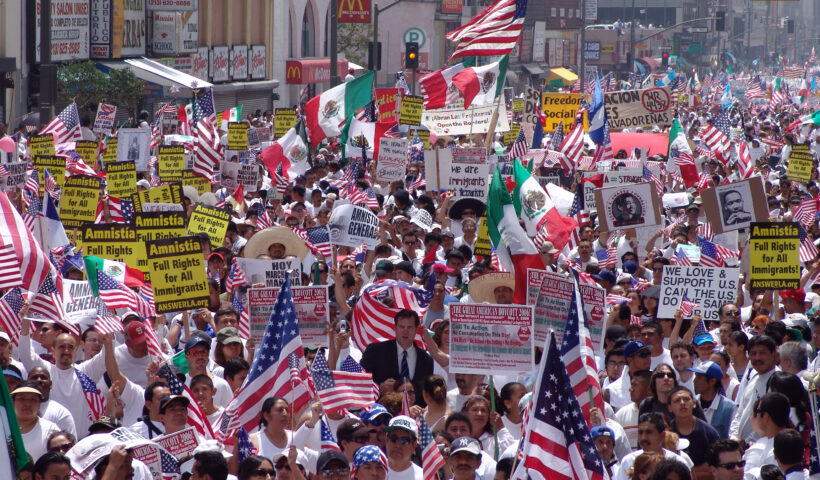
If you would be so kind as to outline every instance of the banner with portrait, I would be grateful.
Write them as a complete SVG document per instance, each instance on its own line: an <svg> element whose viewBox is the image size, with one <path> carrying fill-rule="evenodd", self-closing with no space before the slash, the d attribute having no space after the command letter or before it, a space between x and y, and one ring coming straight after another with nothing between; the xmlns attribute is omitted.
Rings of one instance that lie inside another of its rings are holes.
<svg viewBox="0 0 820 480"><path fill-rule="evenodd" d="M703 208L715 234L719 234L723 232L748 228L752 222L767 222L769 214L767 198L761 177L757 176L741 181L722 185L704 190L701 194L703 202Z"/></svg>
<svg viewBox="0 0 820 480"><path fill-rule="evenodd" d="M624 229L659 225L662 221L659 212L660 201L652 183L637 183L633 184L624 184L595 190L594 194L601 231L612 231Z"/></svg>

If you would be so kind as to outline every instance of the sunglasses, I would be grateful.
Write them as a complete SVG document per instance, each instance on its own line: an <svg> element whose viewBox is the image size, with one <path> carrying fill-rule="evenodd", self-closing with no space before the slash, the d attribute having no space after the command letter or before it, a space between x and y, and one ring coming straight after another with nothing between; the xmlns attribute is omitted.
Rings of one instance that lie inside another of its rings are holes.
<svg viewBox="0 0 820 480"><path fill-rule="evenodd" d="M252 472L253 476L254 476L267 477L265 476L275 477L276 475L276 471L272 469L271 470L265 469L258 469Z"/></svg>
<svg viewBox="0 0 820 480"><path fill-rule="evenodd" d="M276 470L286 470L290 471L291 469L288 463L281 463L280 464L276 464L275 467ZM261 471L262 470L257 470L257 472Z"/></svg>
<svg viewBox="0 0 820 480"><path fill-rule="evenodd" d="M728 311L724 313L727 316L735 316L739 317L740 316L740 312L738 311Z"/></svg>
<svg viewBox="0 0 820 480"><path fill-rule="evenodd" d="M675 378L675 376L673 373L669 372L662 372L657 375L657 378Z"/></svg>
<svg viewBox="0 0 820 480"><path fill-rule="evenodd" d="M402 437L395 435L390 435L392 436L388 436L388 440L393 443L398 443L402 445L408 445L412 444L414 440L412 438L408 437Z"/></svg>
<svg viewBox="0 0 820 480"><path fill-rule="evenodd" d="M737 468L741 468L745 467L746 462L743 460L736 462L731 462L720 464L718 464L718 467L730 470Z"/></svg>
<svg viewBox="0 0 820 480"><path fill-rule="evenodd" d="M651 356L651 352L648 350L643 350L635 354L637 356L641 358L646 358Z"/></svg>
<svg viewBox="0 0 820 480"><path fill-rule="evenodd" d="M350 469L339 468L337 469L326 469L319 472L320 476L324 477L339 476L348 476L350 473Z"/></svg>

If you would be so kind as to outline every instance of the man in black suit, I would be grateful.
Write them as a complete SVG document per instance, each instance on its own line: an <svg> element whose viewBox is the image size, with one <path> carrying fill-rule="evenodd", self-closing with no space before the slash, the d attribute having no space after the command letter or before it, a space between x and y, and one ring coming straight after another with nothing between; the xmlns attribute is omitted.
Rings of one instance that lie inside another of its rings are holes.
<svg viewBox="0 0 820 480"><path fill-rule="evenodd" d="M365 370L373 375L373 381L380 385L387 380L405 378L411 380L416 392L421 392L423 382L429 376L433 374L433 359L426 351L419 348L414 344L414 339L421 320L415 311L405 309L398 312L394 317L395 327L395 340L389 340L369 345L364 352L360 363ZM422 404L421 395L416 394L416 404Z"/></svg>

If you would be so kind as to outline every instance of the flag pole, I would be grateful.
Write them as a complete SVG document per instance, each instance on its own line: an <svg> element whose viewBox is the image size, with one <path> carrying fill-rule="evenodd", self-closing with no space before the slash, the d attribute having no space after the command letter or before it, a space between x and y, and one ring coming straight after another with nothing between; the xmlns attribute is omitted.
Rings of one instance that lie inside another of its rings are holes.
<svg viewBox="0 0 820 480"><path fill-rule="evenodd" d="M491 412L495 412L496 406L496 402L494 385L493 380L493 375L490 375L489 378L490 400L490 408ZM499 455L498 432L497 428L495 424L493 424L494 446L494 459L497 463Z"/></svg>

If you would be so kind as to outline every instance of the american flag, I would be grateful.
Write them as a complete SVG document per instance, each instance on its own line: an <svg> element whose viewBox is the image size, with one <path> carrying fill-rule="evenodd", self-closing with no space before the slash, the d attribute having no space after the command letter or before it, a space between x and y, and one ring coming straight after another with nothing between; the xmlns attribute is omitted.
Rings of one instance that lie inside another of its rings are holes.
<svg viewBox="0 0 820 480"><path fill-rule="evenodd" d="M690 318L696 308L700 308L700 305L691 301L687 296L685 292L679 306L680 312L683 318Z"/></svg>
<svg viewBox="0 0 820 480"><path fill-rule="evenodd" d="M56 144L82 140L81 126L76 103L71 103L40 132L40 134L52 134L54 138L54 143Z"/></svg>
<svg viewBox="0 0 820 480"><path fill-rule="evenodd" d="M408 147L409 151L409 158L411 162L424 162L424 144L417 132L414 132L413 138Z"/></svg>
<svg viewBox="0 0 820 480"><path fill-rule="evenodd" d="M327 226L318 226L314 227L306 228L307 242L326 258L332 258L332 247L330 239L329 230Z"/></svg>
<svg viewBox="0 0 820 480"><path fill-rule="evenodd" d="M149 146L149 150L154 151L156 147L162 143L163 133L163 114L158 112L158 115L156 116L155 123L152 129L152 135L151 140ZM163 112L164 107L159 110Z"/></svg>
<svg viewBox="0 0 820 480"><path fill-rule="evenodd" d="M0 243L13 246L22 280L18 285L30 290L41 285L49 274L52 266L47 256L13 205L5 192L0 192L0 223L5 226L0 231Z"/></svg>
<svg viewBox="0 0 820 480"><path fill-rule="evenodd" d="M686 253L681 247L676 250L675 256L673 256L671 260L673 265L684 266L694 266L691 260Z"/></svg>
<svg viewBox="0 0 820 480"><path fill-rule="evenodd" d="M643 179L650 183L654 183L656 191L659 197L663 195L664 191L664 185L662 181L645 165L643 165Z"/></svg>
<svg viewBox="0 0 820 480"><path fill-rule="evenodd" d="M408 309L419 312L420 317L424 313L429 302L429 297L425 303L426 292L418 288L412 287L405 283L392 280L387 280L367 287L362 293L353 310L352 334L351 338L355 346L363 352L369 344L395 338L395 314L402 309ZM423 340L417 331L414 343L421 348L426 348ZM389 307L380 300L386 297L393 298L394 307Z"/></svg>
<svg viewBox="0 0 820 480"><path fill-rule="evenodd" d="M524 135L523 129L519 129L518 135L510 148L507 159L511 161L516 158L523 159L526 154L528 150L526 141Z"/></svg>
<svg viewBox="0 0 820 480"><path fill-rule="evenodd" d="M672 149L673 164L679 167L690 166L696 166L694 158L691 152L686 151L675 148Z"/></svg>
<svg viewBox="0 0 820 480"><path fill-rule="evenodd" d="M551 136L549 148L551 150L558 150L563 142L564 136L563 121L561 120L558 125L556 129Z"/></svg>
<svg viewBox="0 0 820 480"><path fill-rule="evenodd" d="M219 133L216 126L212 90L208 89L197 101L196 120L195 142L196 146L192 171L195 174L212 181L215 167L219 165L222 154L222 146Z"/></svg>
<svg viewBox="0 0 820 480"><path fill-rule="evenodd" d="M56 201L59 201L60 195L59 187L56 180L53 175L51 175L48 169L44 169L44 189L46 193L48 193L51 198Z"/></svg>
<svg viewBox="0 0 820 480"><path fill-rule="evenodd" d="M598 260L598 264L601 269L612 269L616 267L617 263L617 240L609 244L606 249L596 251L596 257Z"/></svg>
<svg viewBox="0 0 820 480"><path fill-rule="evenodd" d="M94 324L94 330L98 332L101 335L123 331L123 325L118 317L107 315L98 315Z"/></svg>
<svg viewBox="0 0 820 480"><path fill-rule="evenodd" d="M235 287L238 287L248 285L246 274L235 258L232 261L231 268L225 280L225 287L227 292L229 293L233 291Z"/></svg>
<svg viewBox="0 0 820 480"><path fill-rule="evenodd" d="M96 176L99 174L83 160L75 151L71 151L66 166L67 171L74 175L81 175Z"/></svg>
<svg viewBox="0 0 820 480"><path fill-rule="evenodd" d="M565 155L561 162L561 166L564 168L566 175L572 175L575 170L575 166L578 162L583 154L584 138L583 124L578 122L564 139L558 150Z"/></svg>
<svg viewBox="0 0 820 480"><path fill-rule="evenodd" d="M320 418L321 430L321 450L332 450L341 451L341 450L337 442L324 420Z"/></svg>
<svg viewBox="0 0 820 480"><path fill-rule="evenodd" d="M701 251L700 266L709 267L724 267L725 265L723 257L718 251L714 243L699 236L698 240Z"/></svg>
<svg viewBox="0 0 820 480"><path fill-rule="evenodd" d="M367 245L364 243L358 247L351 252L345 259L351 259L358 263L364 261L366 255L367 249Z"/></svg>
<svg viewBox="0 0 820 480"><path fill-rule="evenodd" d="M0 300L0 324L9 335L14 345L18 344L21 328L21 320L19 313L24 305L25 301L21 294L20 289L15 287L9 290Z"/></svg>
<svg viewBox="0 0 820 480"><path fill-rule="evenodd" d="M413 181L409 187L409 191L414 191L426 188L426 182L424 173L421 171Z"/></svg>
<svg viewBox="0 0 820 480"><path fill-rule="evenodd" d="M758 78L750 84L747 88L745 92L745 99L750 100L760 98L766 98L765 92L761 88L759 78Z"/></svg>
<svg viewBox="0 0 820 480"><path fill-rule="evenodd" d="M327 411L334 411L352 407L366 408L373 404L377 398L373 393L373 384L372 375L368 373L359 373L339 371L331 371L322 352L317 352L311 367L311 373L316 390L323 407Z"/></svg>
<svg viewBox="0 0 820 480"><path fill-rule="evenodd" d="M447 39L457 43L451 58L464 57L479 55L508 55L516 45L522 29L526 14L527 0L500 0L486 8L463 26L446 34Z"/></svg>
<svg viewBox="0 0 820 480"><path fill-rule="evenodd" d="M290 400L292 411L298 411L311 400L313 394L307 386L308 377L301 338L293 300L289 276L286 276L267 324L265 333L255 355L248 377L223 414L229 417L225 431L219 431L220 438L241 426L252 429L257 426L260 409L265 399L271 396L279 396ZM297 357L300 382L291 386L290 367L287 358L292 354Z"/></svg>
<svg viewBox="0 0 820 480"><path fill-rule="evenodd" d="M93 422L99 418L105 411L105 400L95 382L83 372L75 368L75 373L81 385L85 399L89 407L89 420Z"/></svg>
<svg viewBox="0 0 820 480"><path fill-rule="evenodd" d="M577 274L574 274L576 282L575 290L570 306L562 338L561 353L572 386L585 419L589 422L589 416L592 407L597 407L603 414L604 408L601 388L598 378L593 346L589 331L579 287L580 281Z"/></svg>
<svg viewBox="0 0 820 480"><path fill-rule="evenodd" d="M12 244L0 244L0 290L3 290L21 285L23 280L20 269L16 253Z"/></svg>
<svg viewBox="0 0 820 480"><path fill-rule="evenodd" d="M746 179L751 177L754 172L753 164L747 143L744 141L740 141L737 146L738 162L738 172L740 176L740 179Z"/></svg>
<svg viewBox="0 0 820 480"><path fill-rule="evenodd" d="M37 313L48 319L54 320L59 325L78 337L81 333L76 325L67 320L63 305L62 295L58 285L60 281L59 276L55 277L55 274L51 273L44 280L31 302L29 311L33 313Z"/></svg>
<svg viewBox="0 0 820 480"><path fill-rule="evenodd" d="M794 221L798 222L806 228L809 228L815 221L818 209L817 206L817 199L813 198L808 198L803 200L793 213L792 217Z"/></svg>
<svg viewBox="0 0 820 480"><path fill-rule="evenodd" d="M239 313L238 332L241 338L245 338L246 339L250 338L250 323L249 314L237 297L236 295L232 295L232 305L235 310Z"/></svg>
<svg viewBox="0 0 820 480"><path fill-rule="evenodd" d="M703 140L709 149L713 151L720 152L725 151L730 145L730 141L729 137L718 129L715 124L709 124L703 128L700 135Z"/></svg>
<svg viewBox="0 0 820 480"><path fill-rule="evenodd" d="M123 205L126 201L130 204L132 203L127 200L122 200L119 198L108 195L107 199L109 214L112 223L130 223L130 218L126 219L123 209ZM105 201L101 198L98 203L95 220L95 224L107 223L105 219Z"/></svg>
<svg viewBox="0 0 820 480"><path fill-rule="evenodd" d="M692 337L693 339L702 334L708 334L709 332L706 328L702 318L698 321L698 322L693 331L693 335Z"/></svg>
<svg viewBox="0 0 820 480"><path fill-rule="evenodd" d="M611 293L606 296L605 300L606 304L611 305L619 305L628 302L629 300L628 298L621 295Z"/></svg>
<svg viewBox="0 0 820 480"><path fill-rule="evenodd" d="M775 109L779 105L787 102L788 100L786 96L779 90L775 90L771 92L771 97L768 104L768 108L771 110Z"/></svg>
<svg viewBox="0 0 820 480"><path fill-rule="evenodd" d="M363 465L372 462L379 463L386 473L388 470L388 462L385 453L378 447L374 445L366 445L359 448L354 455L354 460L351 472L351 476L355 476L357 472L356 464Z"/></svg>
<svg viewBox="0 0 820 480"><path fill-rule="evenodd" d="M157 372L157 376L164 378L168 386L171 395L183 395L189 400L187 424L195 429L198 434L208 439L214 439L214 434L211 425L206 415L188 387L179 379L167 363L162 363Z"/></svg>
<svg viewBox="0 0 820 480"><path fill-rule="evenodd" d="M363 373L364 371L361 365L352 357L349 354L340 367L341 371L345 372L354 373ZM380 390L379 385L374 382L373 385L373 392L374 398L378 398L380 395Z"/></svg>
<svg viewBox="0 0 820 480"><path fill-rule="evenodd" d="M289 181L287 174L279 171L281 168L281 163L276 172L274 172L275 188L276 193L283 194L286 192Z"/></svg>
<svg viewBox="0 0 820 480"><path fill-rule="evenodd" d="M602 480L606 477L604 466L597 449L594 444L577 398L587 396L586 392L577 396L556 345L554 334L551 333L548 349L544 357L532 399L533 403L521 449L524 458L511 477L514 480L526 480L532 478L554 478Z"/></svg>
<svg viewBox="0 0 820 480"><path fill-rule="evenodd" d="M237 447L238 451L238 460L240 463L246 458L252 455L257 454L257 450L254 446L251 440L247 431L244 427L239 428L238 437Z"/></svg>
<svg viewBox="0 0 820 480"><path fill-rule="evenodd" d="M803 78L805 74L805 68L798 66L791 67L787 66L782 68L782 77L785 79L799 79Z"/></svg>
<svg viewBox="0 0 820 480"><path fill-rule="evenodd" d="M257 229L262 230L273 226L273 221L267 211L263 203L259 203L257 219Z"/></svg>
<svg viewBox="0 0 820 480"><path fill-rule="evenodd" d="M39 192L39 175L36 168L32 168L28 177L24 185L24 198L28 207L24 219L24 223L29 229L33 231L36 220L38 217L42 216L42 204Z"/></svg>
<svg viewBox="0 0 820 480"><path fill-rule="evenodd" d="M11 176L10 175L10 173L5 165L1 164L0 165L0 178L3 178Z"/></svg>
<svg viewBox="0 0 820 480"><path fill-rule="evenodd" d="M814 243L807 235L806 230L802 226L798 224L798 232L800 240L799 255L799 261L804 263L812 261L818 254L818 250Z"/></svg>
<svg viewBox="0 0 820 480"><path fill-rule="evenodd" d="M612 149L610 130L606 116L605 117L603 128L603 143L598 145L593 158L592 164L585 169L590 170L596 170L595 165L603 161L610 161L614 159L614 155Z"/></svg>
<svg viewBox="0 0 820 480"><path fill-rule="evenodd" d="M435 480L437 473L446 463L441 453L423 416L419 416L419 448L421 452L422 460L422 468L424 476L424 480Z"/></svg>
<svg viewBox="0 0 820 480"><path fill-rule="evenodd" d="M99 296L105 305L111 310L119 308L131 309L139 313L143 316L150 316L150 305L146 299L129 288L98 269L97 270L97 280Z"/></svg>

